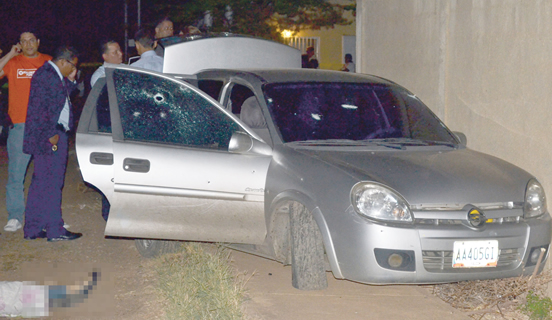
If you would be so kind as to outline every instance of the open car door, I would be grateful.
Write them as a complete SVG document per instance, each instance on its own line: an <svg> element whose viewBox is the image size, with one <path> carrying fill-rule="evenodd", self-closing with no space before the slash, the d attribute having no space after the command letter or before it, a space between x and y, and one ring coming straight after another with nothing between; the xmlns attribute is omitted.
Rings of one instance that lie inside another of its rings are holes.
<svg viewBox="0 0 552 320"><path fill-rule="evenodd" d="M272 158L270 147L251 137L247 129L210 97L190 84L167 75L126 66L106 67L106 81L94 86L83 111L77 135L77 154L84 179L102 191L109 199L111 207L105 235L139 238L192 240L243 243L262 243L266 235L266 225L264 211L264 192L268 167Z"/></svg>

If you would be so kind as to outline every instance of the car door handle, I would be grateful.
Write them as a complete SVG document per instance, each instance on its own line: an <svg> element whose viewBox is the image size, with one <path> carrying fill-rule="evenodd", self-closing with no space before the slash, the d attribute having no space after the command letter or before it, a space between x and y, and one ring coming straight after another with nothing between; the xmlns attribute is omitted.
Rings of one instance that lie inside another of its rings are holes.
<svg viewBox="0 0 552 320"><path fill-rule="evenodd" d="M100 165L112 165L114 162L112 153L92 152L90 155L90 163Z"/></svg>
<svg viewBox="0 0 552 320"><path fill-rule="evenodd" d="M144 159L125 158L123 162L123 168L125 171L136 172L145 173L149 172L150 168L150 161L145 159Z"/></svg>

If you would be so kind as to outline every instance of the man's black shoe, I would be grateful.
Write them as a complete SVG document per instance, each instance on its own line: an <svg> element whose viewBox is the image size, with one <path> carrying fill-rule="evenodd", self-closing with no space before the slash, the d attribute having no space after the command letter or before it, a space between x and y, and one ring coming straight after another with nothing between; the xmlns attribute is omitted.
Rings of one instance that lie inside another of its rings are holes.
<svg viewBox="0 0 552 320"><path fill-rule="evenodd" d="M52 238L48 238L47 242L63 241L70 240L74 240L80 238L82 235L82 233L74 233L67 230L64 231L66 232L57 237Z"/></svg>
<svg viewBox="0 0 552 320"><path fill-rule="evenodd" d="M25 236L24 239L27 240L33 240L37 239L46 238L47 236L46 232L45 230L41 230L37 235L33 236Z"/></svg>

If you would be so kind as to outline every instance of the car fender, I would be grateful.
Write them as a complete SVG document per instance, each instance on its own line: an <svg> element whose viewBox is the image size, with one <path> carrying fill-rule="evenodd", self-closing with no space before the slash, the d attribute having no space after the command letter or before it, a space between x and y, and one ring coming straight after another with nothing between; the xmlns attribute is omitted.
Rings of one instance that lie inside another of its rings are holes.
<svg viewBox="0 0 552 320"><path fill-rule="evenodd" d="M306 207L312 214L320 230L322 236L326 254L333 274L336 279L344 279L338 262L332 237L329 231L329 229L323 214L312 198L305 194L296 190L285 190L276 196L270 204L267 216L267 230L272 227L269 225L272 220L271 216L282 202L291 201L295 201L300 203Z"/></svg>

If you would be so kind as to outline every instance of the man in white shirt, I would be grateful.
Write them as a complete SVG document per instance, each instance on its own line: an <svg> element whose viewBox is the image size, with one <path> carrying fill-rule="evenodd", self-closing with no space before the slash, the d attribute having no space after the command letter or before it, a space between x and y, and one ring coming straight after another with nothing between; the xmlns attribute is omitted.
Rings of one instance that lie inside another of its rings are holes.
<svg viewBox="0 0 552 320"><path fill-rule="evenodd" d="M112 40L107 40L102 43L101 47L102 57L104 61L104 65L100 66L94 73L91 78L91 87L93 87L96 82L99 78L105 77L105 66L104 68L105 63L120 64L123 60L123 55L121 49L119 45L116 41Z"/></svg>
<svg viewBox="0 0 552 320"><path fill-rule="evenodd" d="M342 71L355 73L356 72L355 67L355 65L352 59L352 55L348 53L347 53L344 58L345 62L340 70Z"/></svg>
<svg viewBox="0 0 552 320"><path fill-rule="evenodd" d="M139 60L131 64L131 66L138 67L155 71L163 72L163 58L157 55L154 50L155 42L154 38L153 33L145 29L139 29L136 33L134 38L137 52L141 56Z"/></svg>

